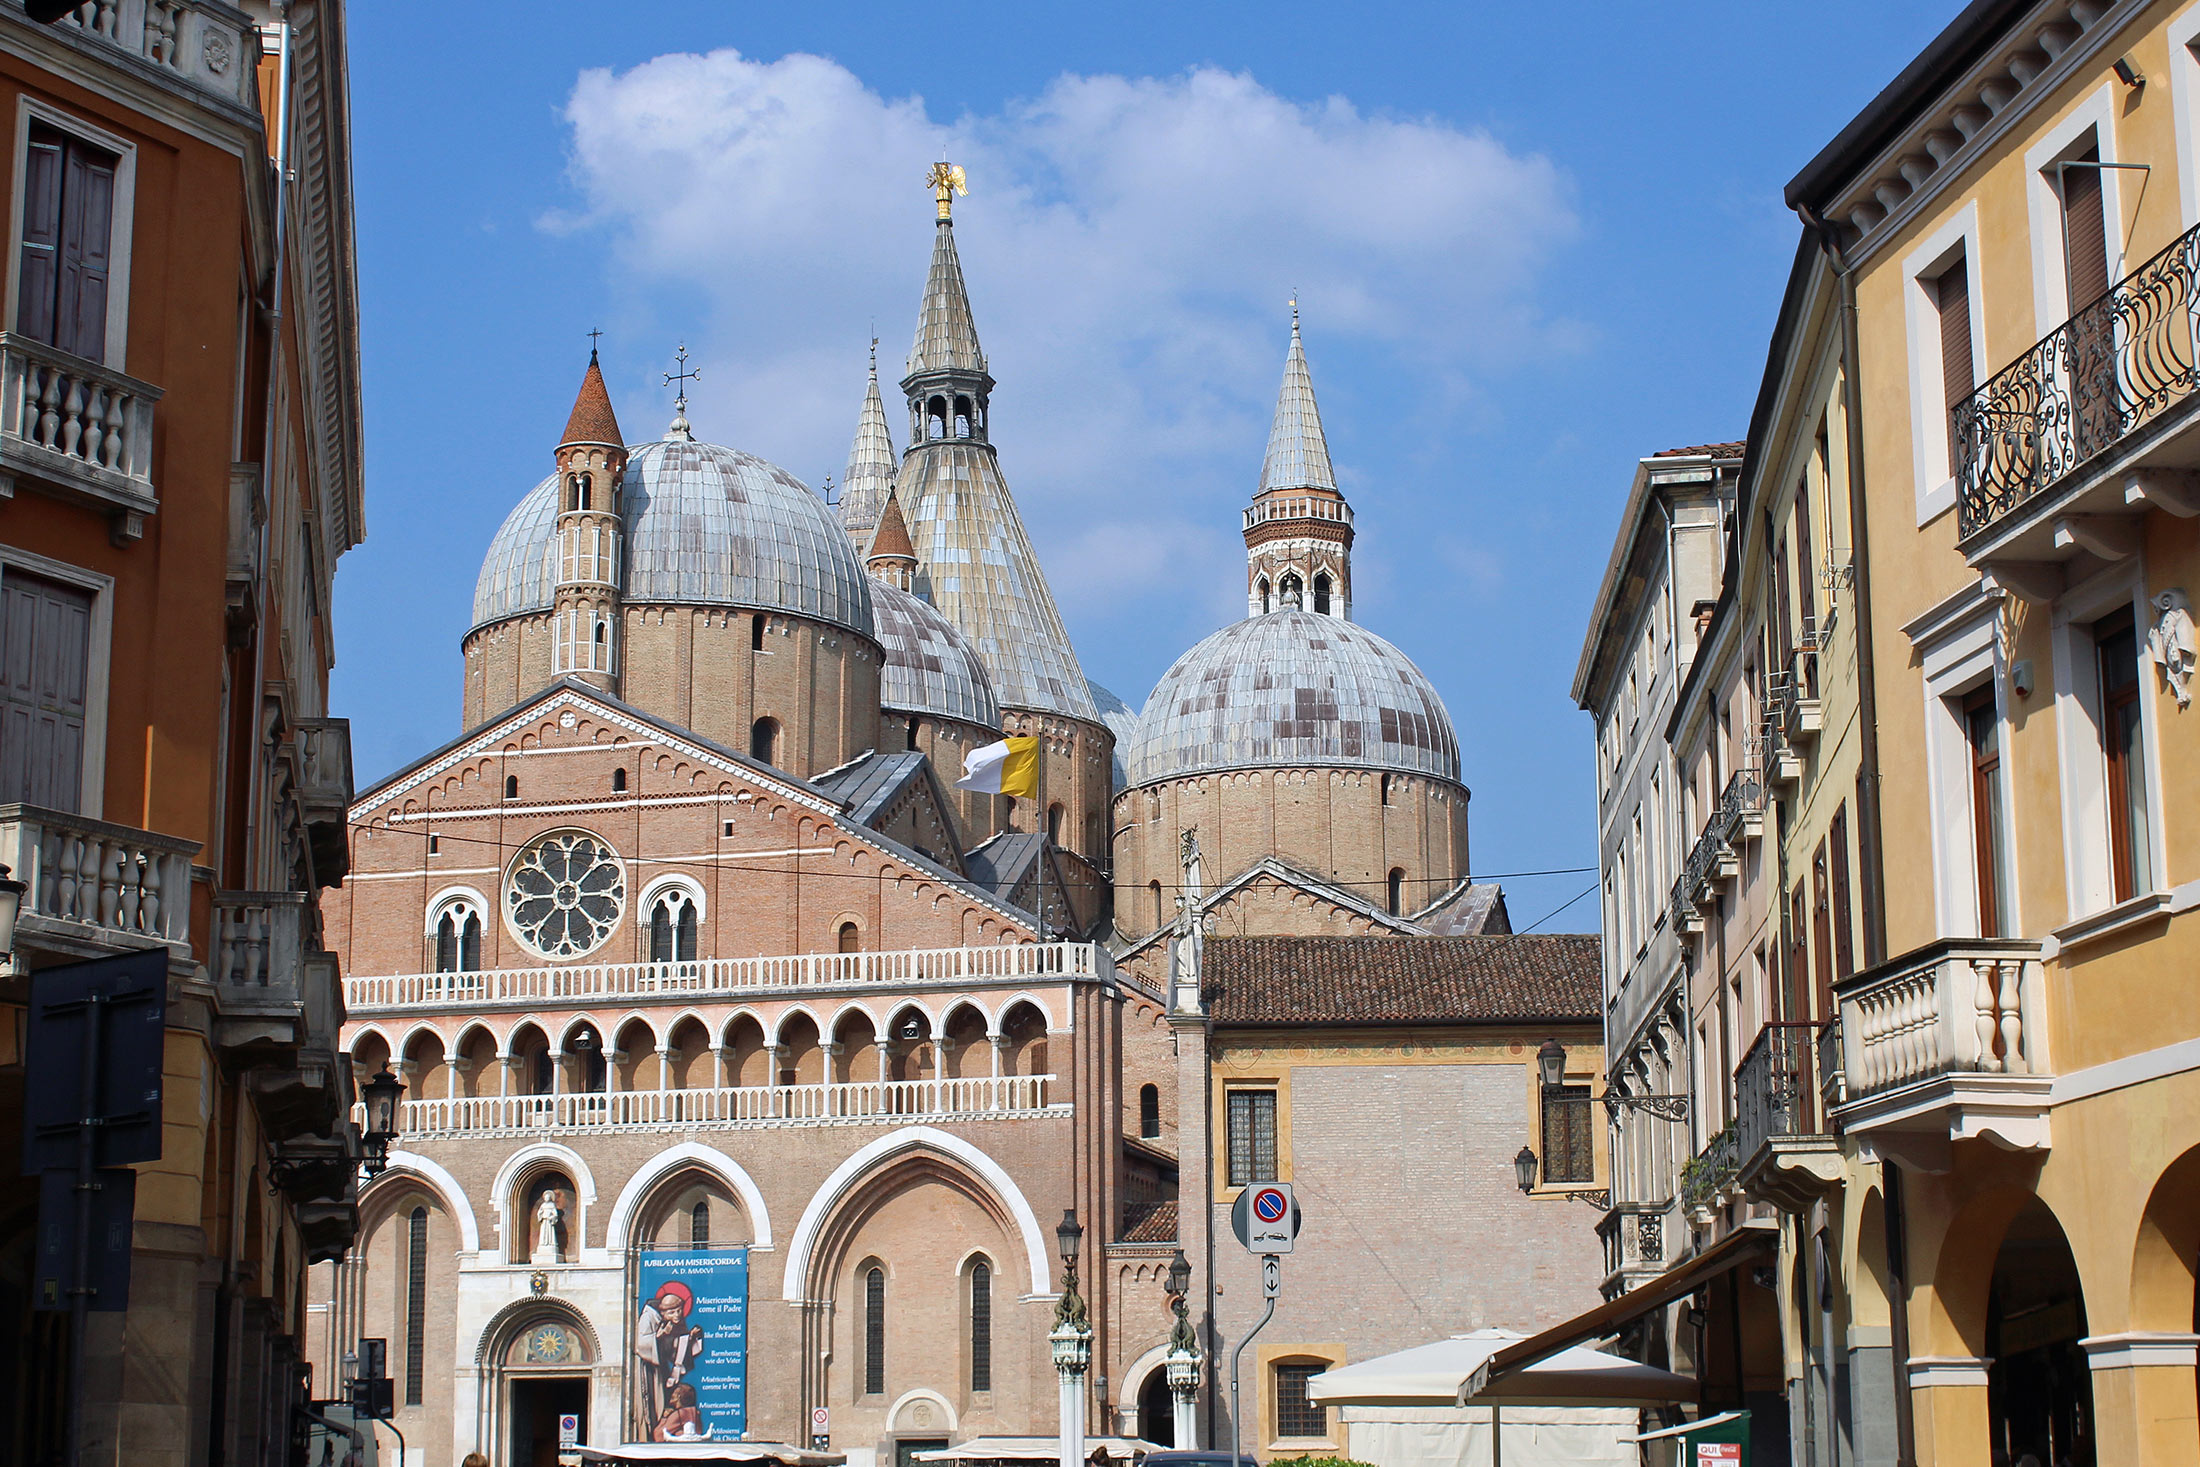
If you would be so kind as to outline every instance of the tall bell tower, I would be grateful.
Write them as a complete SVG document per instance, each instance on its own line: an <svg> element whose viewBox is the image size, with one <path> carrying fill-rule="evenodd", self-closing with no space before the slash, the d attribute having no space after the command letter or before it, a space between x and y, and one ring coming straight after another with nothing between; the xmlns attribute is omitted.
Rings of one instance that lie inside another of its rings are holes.
<svg viewBox="0 0 2200 1467"><path fill-rule="evenodd" d="M620 488L627 455L594 349L555 457L561 502L558 518L559 565L555 596L553 671L558 676L576 676L611 694L619 693L619 615L623 558Z"/></svg>
<svg viewBox="0 0 2200 1467"><path fill-rule="evenodd" d="M1350 507L1338 490L1304 352L1297 305L1294 301L1290 344L1258 488L1244 515L1243 531L1248 553L1248 616L1284 610L1305 610L1349 620L1351 601L1350 553L1354 534Z"/></svg>

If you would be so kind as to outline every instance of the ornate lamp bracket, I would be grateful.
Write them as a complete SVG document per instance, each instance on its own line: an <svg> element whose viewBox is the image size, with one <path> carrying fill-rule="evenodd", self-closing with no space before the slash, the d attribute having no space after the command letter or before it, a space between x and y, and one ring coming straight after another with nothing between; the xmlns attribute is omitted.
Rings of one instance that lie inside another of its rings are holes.
<svg viewBox="0 0 2200 1467"><path fill-rule="evenodd" d="M1683 1123L1689 1118L1691 1107L1690 1097L1685 1094L1658 1094L1634 1095L1606 1089L1601 1097L1609 1115L1615 1119L1621 1109L1638 1110L1672 1123Z"/></svg>

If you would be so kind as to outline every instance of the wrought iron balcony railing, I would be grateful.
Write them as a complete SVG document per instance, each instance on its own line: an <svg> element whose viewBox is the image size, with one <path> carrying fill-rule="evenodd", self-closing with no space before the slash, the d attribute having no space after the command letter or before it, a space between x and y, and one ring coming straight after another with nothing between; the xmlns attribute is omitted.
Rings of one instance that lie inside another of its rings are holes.
<svg viewBox="0 0 2200 1467"><path fill-rule="evenodd" d="M2200 317L2200 227L2193 228L2086 305L1954 408L1959 539L1987 528L2069 477L2081 466L2189 397L2200 383L2195 326Z"/></svg>
<svg viewBox="0 0 2200 1467"><path fill-rule="evenodd" d="M1737 1152L1744 1162L1777 1138L1822 1135L1826 1133L1817 1075L1819 1023L1806 1021L1767 1023L1746 1053L1735 1074Z"/></svg>
<svg viewBox="0 0 2200 1467"><path fill-rule="evenodd" d="M1719 808L1718 827L1725 841L1753 840L1761 836L1765 801L1763 780L1755 768L1744 768L1733 772L1722 794Z"/></svg>

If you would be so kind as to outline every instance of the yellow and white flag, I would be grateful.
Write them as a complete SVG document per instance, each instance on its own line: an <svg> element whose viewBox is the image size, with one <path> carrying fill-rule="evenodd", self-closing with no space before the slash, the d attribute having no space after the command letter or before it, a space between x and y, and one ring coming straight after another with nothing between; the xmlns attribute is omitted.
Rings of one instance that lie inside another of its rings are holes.
<svg viewBox="0 0 2200 1467"><path fill-rule="evenodd" d="M1038 738L1034 736L1014 736L976 749L966 755L962 777L955 782L955 788L1035 799L1038 792Z"/></svg>

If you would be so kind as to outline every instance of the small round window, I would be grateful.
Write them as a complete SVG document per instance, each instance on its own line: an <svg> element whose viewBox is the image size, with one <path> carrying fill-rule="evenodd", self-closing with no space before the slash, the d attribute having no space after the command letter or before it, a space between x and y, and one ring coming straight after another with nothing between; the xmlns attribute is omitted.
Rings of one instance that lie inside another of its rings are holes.
<svg viewBox="0 0 2200 1467"><path fill-rule="evenodd" d="M584 831L561 831L541 837L525 847L512 868L505 890L506 915L515 933L533 950L551 959L582 956L601 945L619 922L625 901L624 871L617 857L603 841Z"/></svg>

